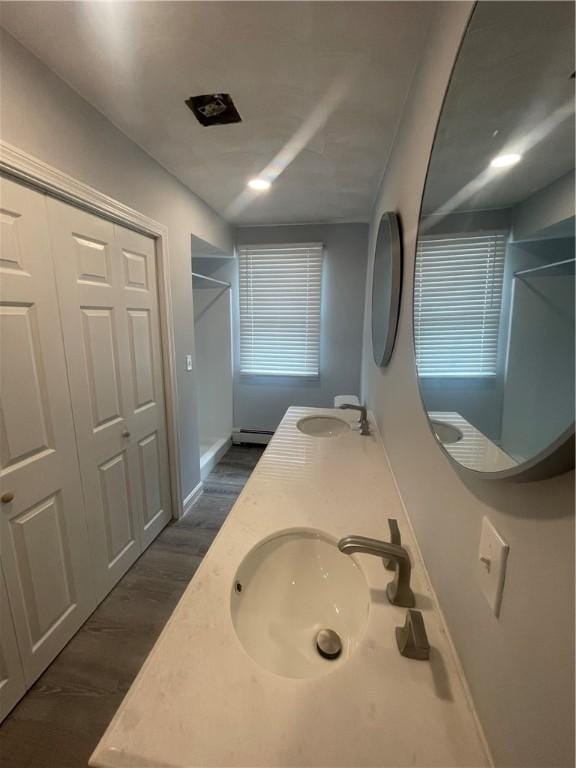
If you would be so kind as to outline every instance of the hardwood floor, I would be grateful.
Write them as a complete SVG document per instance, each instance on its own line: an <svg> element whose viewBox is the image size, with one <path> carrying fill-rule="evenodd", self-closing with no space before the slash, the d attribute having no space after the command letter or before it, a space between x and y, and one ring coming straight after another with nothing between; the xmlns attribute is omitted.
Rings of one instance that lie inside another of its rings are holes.
<svg viewBox="0 0 576 768"><path fill-rule="evenodd" d="M187 585L195 572L264 450L258 446L233 446L205 481L203 494L187 518L168 526L127 573L0 726L0 767L5 768L83 768Z"/></svg>

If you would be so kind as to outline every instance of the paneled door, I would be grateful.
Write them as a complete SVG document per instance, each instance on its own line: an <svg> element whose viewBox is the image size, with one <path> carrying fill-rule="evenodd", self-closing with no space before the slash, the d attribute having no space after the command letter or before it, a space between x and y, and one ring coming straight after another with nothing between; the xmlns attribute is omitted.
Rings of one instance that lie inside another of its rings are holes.
<svg viewBox="0 0 576 768"><path fill-rule="evenodd" d="M0 179L0 495L0 550L26 682L29 686L81 625L95 606L90 574L89 548L56 291L49 245L46 199L44 195L5 179Z"/></svg>
<svg viewBox="0 0 576 768"><path fill-rule="evenodd" d="M170 518L170 505L157 298L154 241L56 200L49 200L49 216L74 414L94 565L98 600L102 599Z"/></svg>
<svg viewBox="0 0 576 768"><path fill-rule="evenodd" d="M26 691L26 686L10 607L3 572L0 567L0 626L1 630L0 639L0 723Z"/></svg>
<svg viewBox="0 0 576 768"><path fill-rule="evenodd" d="M155 245L153 240L115 224L115 257L121 265L123 284L123 309L127 323L129 354L125 375L132 387L129 399L128 426L131 436L129 456L132 475L141 492L138 522L143 550L149 545L170 519L171 513L164 391L162 368Z"/></svg>

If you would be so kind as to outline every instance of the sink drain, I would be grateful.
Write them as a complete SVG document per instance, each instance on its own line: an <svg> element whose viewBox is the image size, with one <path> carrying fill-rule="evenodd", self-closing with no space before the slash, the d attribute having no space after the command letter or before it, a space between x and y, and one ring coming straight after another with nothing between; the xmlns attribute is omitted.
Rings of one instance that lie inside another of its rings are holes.
<svg viewBox="0 0 576 768"><path fill-rule="evenodd" d="M322 657L331 660L333 660L339 657L342 651L342 643L338 634L334 631L330 629L324 629L319 631L316 637L316 646L319 653Z"/></svg>

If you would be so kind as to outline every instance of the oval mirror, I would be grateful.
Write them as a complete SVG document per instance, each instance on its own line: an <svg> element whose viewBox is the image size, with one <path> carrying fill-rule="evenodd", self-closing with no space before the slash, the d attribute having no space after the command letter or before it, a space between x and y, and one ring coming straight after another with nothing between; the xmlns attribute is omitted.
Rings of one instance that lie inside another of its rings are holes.
<svg viewBox="0 0 576 768"><path fill-rule="evenodd" d="M495 3L479 1L475 7L453 71L436 134L425 187L419 225L414 284L414 340L420 392L434 435L453 461L486 477L539 478L574 467L574 261L574 4L558 2Z"/></svg>
<svg viewBox="0 0 576 768"><path fill-rule="evenodd" d="M383 367L387 365L392 355L397 329L401 291L402 255L400 233L398 219L394 212L386 212L381 217L377 236L373 271L372 294L372 343L374 360L378 366Z"/></svg>

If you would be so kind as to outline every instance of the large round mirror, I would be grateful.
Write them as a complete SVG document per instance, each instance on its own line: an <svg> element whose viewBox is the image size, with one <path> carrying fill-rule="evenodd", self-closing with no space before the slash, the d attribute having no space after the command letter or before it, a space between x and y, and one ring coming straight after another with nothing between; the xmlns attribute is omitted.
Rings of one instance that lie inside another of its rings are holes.
<svg viewBox="0 0 576 768"><path fill-rule="evenodd" d="M526 479L548 476L574 466L574 261L574 4L565 2L480 2L475 8L456 62L438 126L423 198L418 236L414 291L414 335L420 392L434 435L453 461L484 476Z"/></svg>
<svg viewBox="0 0 576 768"><path fill-rule="evenodd" d="M387 366L391 357L396 337L401 289L402 261L401 241L397 215L392 212L385 212L381 218L377 235L374 261L372 291L372 343L374 360L379 367Z"/></svg>

